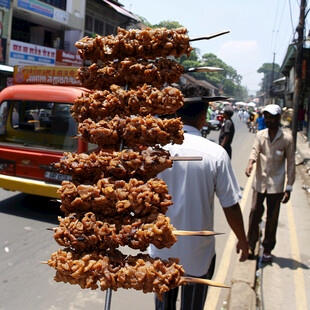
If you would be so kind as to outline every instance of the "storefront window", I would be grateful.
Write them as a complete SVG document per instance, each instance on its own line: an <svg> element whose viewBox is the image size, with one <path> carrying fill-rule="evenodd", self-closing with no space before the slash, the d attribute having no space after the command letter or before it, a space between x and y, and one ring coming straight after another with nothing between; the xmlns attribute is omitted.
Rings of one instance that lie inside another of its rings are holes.
<svg viewBox="0 0 310 310"><path fill-rule="evenodd" d="M101 20L95 19L95 29L94 29L96 34L100 34L101 35L103 34L103 30L104 24Z"/></svg>
<svg viewBox="0 0 310 310"><path fill-rule="evenodd" d="M91 32L93 31L93 17L88 15L86 15L85 20L85 29Z"/></svg>
<svg viewBox="0 0 310 310"><path fill-rule="evenodd" d="M106 27L105 35L107 35L116 34L114 33L115 31L115 27L113 25L106 23L105 27Z"/></svg>
<svg viewBox="0 0 310 310"><path fill-rule="evenodd" d="M41 0L41 2L44 2L55 7L59 8L63 10L66 10L67 2L67 0Z"/></svg>

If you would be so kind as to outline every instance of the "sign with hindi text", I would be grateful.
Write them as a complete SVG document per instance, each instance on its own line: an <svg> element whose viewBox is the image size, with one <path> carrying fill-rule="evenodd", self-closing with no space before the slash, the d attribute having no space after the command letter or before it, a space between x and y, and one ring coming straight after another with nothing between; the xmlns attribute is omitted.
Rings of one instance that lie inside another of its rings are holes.
<svg viewBox="0 0 310 310"><path fill-rule="evenodd" d="M80 81L76 79L77 73L76 74L77 68L73 67L57 67L35 66L15 66L14 71L13 78L14 84L48 84L66 86L81 86Z"/></svg>

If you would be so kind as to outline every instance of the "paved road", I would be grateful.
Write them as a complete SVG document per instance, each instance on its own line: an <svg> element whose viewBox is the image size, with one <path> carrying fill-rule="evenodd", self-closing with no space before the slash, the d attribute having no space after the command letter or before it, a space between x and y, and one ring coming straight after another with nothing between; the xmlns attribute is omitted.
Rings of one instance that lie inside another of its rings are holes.
<svg viewBox="0 0 310 310"><path fill-rule="evenodd" d="M46 229L57 225L57 216L62 214L58 211L59 205L44 198L9 192L0 189L0 272L1 276L0 285L0 310L14 310L19 309L28 310L58 310L63 309L82 310L86 309L100 310L105 308L105 292L97 291L82 290L78 287L53 281L54 270L39 262L49 259L51 253L57 250L58 246L54 240L51 232ZM215 230L226 233L218 237L216 246L218 257L214 279L229 285L234 265L238 257L235 253L235 240L224 218L223 212L216 200L215 213ZM233 144L233 156L232 163L240 185L246 197L248 197L248 178L243 174L254 138L253 134L248 132L247 128L235 116L236 134ZM121 290L112 294L112 300L111 309L133 309L138 310L153 309L153 296L132 290ZM229 290L212 288L209 293L206 309L220 309L225 306L225 302L228 298ZM247 226L249 201L244 201L244 218ZM213 132L207 137L217 141L219 132ZM309 264L309 255L301 258L306 260L302 266ZM134 253L132 251L125 249L125 253ZM309 235L307 234L302 241L306 241ZM309 282L309 278L305 278L304 281Z"/></svg>

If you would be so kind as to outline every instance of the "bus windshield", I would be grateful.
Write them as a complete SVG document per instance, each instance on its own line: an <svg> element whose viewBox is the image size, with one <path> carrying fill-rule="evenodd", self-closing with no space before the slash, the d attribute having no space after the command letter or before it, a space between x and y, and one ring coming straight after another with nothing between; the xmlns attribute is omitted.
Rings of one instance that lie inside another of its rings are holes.
<svg viewBox="0 0 310 310"><path fill-rule="evenodd" d="M77 133L77 124L73 119L70 112L71 103L65 103L38 101L12 100L8 100L1 103L0 110L0 142L19 144L26 146L49 148L64 151L75 151L78 140L73 138Z"/></svg>

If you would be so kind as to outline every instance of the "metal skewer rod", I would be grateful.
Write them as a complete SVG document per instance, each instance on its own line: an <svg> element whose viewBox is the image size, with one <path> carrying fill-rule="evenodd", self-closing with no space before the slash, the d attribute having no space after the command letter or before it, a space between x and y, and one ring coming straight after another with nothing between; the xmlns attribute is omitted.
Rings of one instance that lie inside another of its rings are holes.
<svg viewBox="0 0 310 310"><path fill-rule="evenodd" d="M185 70L186 73L191 72L212 72L221 71L225 70L223 68L213 67L199 67L195 68L190 68Z"/></svg>
<svg viewBox="0 0 310 310"><path fill-rule="evenodd" d="M112 289L110 288L107 289L105 304L105 310L110 310L112 297ZM121 138L120 145L120 150L121 152L124 148L124 140L125 139ZM128 89L128 85L126 85L126 90Z"/></svg>
<svg viewBox="0 0 310 310"><path fill-rule="evenodd" d="M205 36L199 37L189 38L189 40L190 42L200 40L208 40L216 37L219 36L229 33L231 32L228 30L224 31L223 31L212 34Z"/></svg>
<svg viewBox="0 0 310 310"><path fill-rule="evenodd" d="M111 305L112 293L112 289L110 288L108 288L106 293L105 306L105 310L110 310Z"/></svg>

